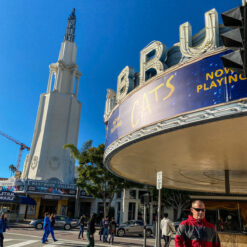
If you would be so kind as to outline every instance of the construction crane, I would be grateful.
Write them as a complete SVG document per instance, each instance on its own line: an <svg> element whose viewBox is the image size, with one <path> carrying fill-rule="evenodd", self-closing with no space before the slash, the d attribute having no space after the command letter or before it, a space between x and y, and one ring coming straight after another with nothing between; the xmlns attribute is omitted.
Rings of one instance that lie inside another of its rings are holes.
<svg viewBox="0 0 247 247"><path fill-rule="evenodd" d="M22 153L22 151L26 149L28 152L30 149L31 148L22 143L18 141L4 133L0 131L0 135L1 135L14 142L19 145L20 145L19 153L17 162L16 167L17 171L19 171L21 159Z"/></svg>

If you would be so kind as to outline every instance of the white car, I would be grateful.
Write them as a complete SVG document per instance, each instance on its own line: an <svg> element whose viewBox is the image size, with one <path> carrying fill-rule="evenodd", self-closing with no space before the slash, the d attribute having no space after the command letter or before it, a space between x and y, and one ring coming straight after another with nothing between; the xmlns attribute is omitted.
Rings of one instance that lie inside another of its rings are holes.
<svg viewBox="0 0 247 247"><path fill-rule="evenodd" d="M144 225L143 221L139 220L131 220L129 221L119 225L117 229L117 234L120 238L121 237L128 235L143 235L144 229ZM147 225L146 228L146 236L150 238L153 233L153 226L151 225Z"/></svg>

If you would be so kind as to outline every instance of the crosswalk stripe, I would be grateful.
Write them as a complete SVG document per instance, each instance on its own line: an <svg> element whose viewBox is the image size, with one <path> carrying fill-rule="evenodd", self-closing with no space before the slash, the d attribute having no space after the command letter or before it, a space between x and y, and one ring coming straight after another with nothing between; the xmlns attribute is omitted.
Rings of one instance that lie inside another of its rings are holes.
<svg viewBox="0 0 247 247"><path fill-rule="evenodd" d="M15 239L4 239L4 242L13 241Z"/></svg>
<svg viewBox="0 0 247 247"><path fill-rule="evenodd" d="M19 247L24 246L35 243L39 242L39 240L29 240L24 242L11 245L7 246L10 247Z"/></svg>

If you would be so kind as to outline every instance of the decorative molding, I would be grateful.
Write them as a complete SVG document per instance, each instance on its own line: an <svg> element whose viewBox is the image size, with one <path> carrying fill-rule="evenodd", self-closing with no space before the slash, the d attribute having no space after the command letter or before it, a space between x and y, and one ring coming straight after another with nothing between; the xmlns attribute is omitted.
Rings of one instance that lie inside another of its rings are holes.
<svg viewBox="0 0 247 247"><path fill-rule="evenodd" d="M107 89L107 93L105 107L104 120L105 124L108 120L113 110L116 105L116 97L115 92L111 89Z"/></svg>
<svg viewBox="0 0 247 247"><path fill-rule="evenodd" d="M31 168L34 169L37 167L39 158L38 157L37 155L34 155L33 160L32 158Z"/></svg>
<svg viewBox="0 0 247 247"><path fill-rule="evenodd" d="M218 120L224 118L235 116L242 114L247 114L247 100L243 100L234 103L230 103L213 107L214 108L209 108L202 110L181 115L173 118L161 121L157 123L157 122L149 126L142 127L142 128L125 136L118 139L107 147L105 151L104 157L104 161L105 165L109 168L109 163L114 153L118 151L124 147L128 146L133 143L140 141L145 138L160 134L165 131L170 131L176 128L180 128L195 124L201 123L214 120Z"/></svg>
<svg viewBox="0 0 247 247"><path fill-rule="evenodd" d="M49 167L53 170L57 170L60 166L60 161L58 157L54 156L49 160Z"/></svg>

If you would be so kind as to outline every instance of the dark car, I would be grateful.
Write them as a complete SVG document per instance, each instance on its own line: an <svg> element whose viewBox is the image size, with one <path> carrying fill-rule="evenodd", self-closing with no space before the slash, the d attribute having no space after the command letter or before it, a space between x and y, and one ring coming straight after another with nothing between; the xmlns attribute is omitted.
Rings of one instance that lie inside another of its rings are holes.
<svg viewBox="0 0 247 247"><path fill-rule="evenodd" d="M143 221L139 220L131 220L129 221L119 225L117 229L117 234L120 238L121 237L128 235L143 235L144 228L144 224ZM151 225L147 225L146 230L146 236L149 237L153 234L153 226Z"/></svg>
<svg viewBox="0 0 247 247"><path fill-rule="evenodd" d="M70 217L64 216L59 216L59 215L55 217L55 222L56 220L55 227L58 228L64 228L65 230L69 230L73 227L75 227L79 224L78 220L69 218ZM43 219L39 219L35 220L32 220L30 223L30 225L35 227L37 229L43 229L43 225L44 221Z"/></svg>
<svg viewBox="0 0 247 247"><path fill-rule="evenodd" d="M187 219L188 218L182 218L182 219L175 221L174 224L175 229L177 230L177 229L181 222Z"/></svg>

